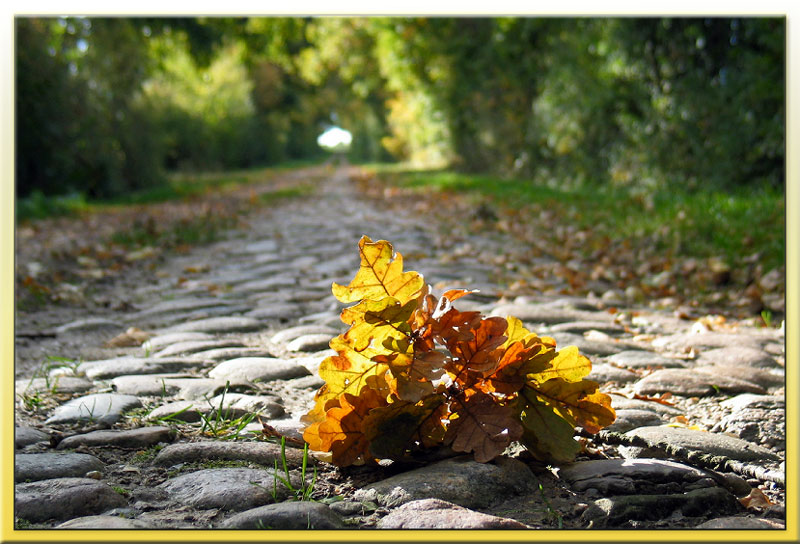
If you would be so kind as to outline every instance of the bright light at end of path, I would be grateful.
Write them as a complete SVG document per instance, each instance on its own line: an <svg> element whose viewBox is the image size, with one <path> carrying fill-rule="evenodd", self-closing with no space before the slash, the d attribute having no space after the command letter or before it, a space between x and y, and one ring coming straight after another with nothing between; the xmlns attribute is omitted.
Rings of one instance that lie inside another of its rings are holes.
<svg viewBox="0 0 800 544"><path fill-rule="evenodd" d="M331 151L345 150L349 147L352 141L352 136L349 131L336 127L331 127L318 137L317 141L320 146Z"/></svg>

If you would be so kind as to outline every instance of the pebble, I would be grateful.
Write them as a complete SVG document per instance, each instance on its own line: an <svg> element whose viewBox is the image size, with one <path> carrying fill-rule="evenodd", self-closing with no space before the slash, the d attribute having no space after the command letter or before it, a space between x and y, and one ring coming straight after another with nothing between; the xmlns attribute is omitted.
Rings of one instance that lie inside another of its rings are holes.
<svg viewBox="0 0 800 544"><path fill-rule="evenodd" d="M307 334L294 339L286 345L286 349L291 352L315 352L328 348L331 336L327 334Z"/></svg>
<svg viewBox="0 0 800 544"><path fill-rule="evenodd" d="M613 322L603 321L573 321L571 322L559 323L549 327L547 331L556 333L563 332L582 334L591 331L597 331L611 335L619 335L625 332L624 327Z"/></svg>
<svg viewBox="0 0 800 544"><path fill-rule="evenodd" d="M224 510L242 511L273 502L273 487L275 482L274 469L226 468L209 468L183 474L168 480L158 486L168 493L170 501L202 509L218 508ZM278 501L288 497L289 490L279 482L277 488Z"/></svg>
<svg viewBox="0 0 800 544"><path fill-rule="evenodd" d="M726 366L735 366L739 365L743 366L769 369L774 368L781 368L774 358L764 350L745 346L741 347L726 347L707 350L700 353L700 362L709 362L715 365Z"/></svg>
<svg viewBox="0 0 800 544"><path fill-rule="evenodd" d="M785 409L785 399L782 397L766 395L760 395L745 393L736 396L721 402L720 405L725 408L735 411L739 411L756 408L771 410L776 409Z"/></svg>
<svg viewBox="0 0 800 544"><path fill-rule="evenodd" d="M43 392L52 393L66 393L68 394L85 392L92 388L93 382L80 377L62 376L55 376L51 378L36 378L32 380L15 380L15 393L18 395L30 395Z"/></svg>
<svg viewBox="0 0 800 544"><path fill-rule="evenodd" d="M114 359L86 362L78 366L77 371L92 380L105 380L125 375L158 374L180 372L198 368L204 364L202 360L178 357L168 358L139 358L126 356Z"/></svg>
<svg viewBox="0 0 800 544"><path fill-rule="evenodd" d="M143 406L140 400L137 396L103 393L99 393L73 399L57 407L51 416L44 423L49 424L59 424L83 422L95 422L112 425L121 419L123 412Z"/></svg>
<svg viewBox="0 0 800 544"><path fill-rule="evenodd" d="M605 342L590 340L581 335L569 333L554 333L549 335L556 340L558 349L568 346L577 346L582 354L587 355L608 356L619 352L625 348Z"/></svg>
<svg viewBox="0 0 800 544"><path fill-rule="evenodd" d="M716 376L722 375L731 378L752 383L766 389L785 386L785 375L782 369L774 371L770 371L759 368L755 368L742 366L716 364L709 366L703 366L699 365L694 368L694 372L699 372Z"/></svg>
<svg viewBox="0 0 800 544"><path fill-rule="evenodd" d="M33 453L29 454L17 453L14 458L15 467L14 471L15 477L15 482L33 481L64 477L83 477L90 471L102 471L105 467L104 463L92 455L81 453L46 453Z"/></svg>
<svg viewBox="0 0 800 544"><path fill-rule="evenodd" d="M58 444L57 449L72 449L81 446L91 447L104 446L110 446L122 448L145 448L159 443L172 442L176 437L176 431L168 427L158 426L149 426L128 430L100 430L66 437Z"/></svg>
<svg viewBox="0 0 800 544"><path fill-rule="evenodd" d="M340 529L345 527L342 518L328 506L319 502L299 501L295 502L284 502L262 506L239 513L226 520L219 527L226 529L266 529L277 530Z"/></svg>
<svg viewBox="0 0 800 544"><path fill-rule="evenodd" d="M748 348L758 350L764 340L756 337L741 334L709 331L696 333L678 333L657 338L652 341L653 347L670 351L679 352L693 348L702 351L717 348L737 349Z"/></svg>
<svg viewBox="0 0 800 544"><path fill-rule="evenodd" d="M228 360L219 364L209 372L209 377L225 380L241 380L266 382L271 380L288 379L309 375L310 373L307 368L291 360L263 357L245 357Z"/></svg>
<svg viewBox="0 0 800 544"><path fill-rule="evenodd" d="M623 384L633 382L641 377L631 370L619 368L608 364L592 364L591 372L585 378L595 381L602 384L613 382Z"/></svg>
<svg viewBox="0 0 800 544"><path fill-rule="evenodd" d="M646 426L656 426L665 423L664 419L656 413L649 410L631 409L616 409L616 421L605 429L607 430L621 433L636 428Z"/></svg>
<svg viewBox="0 0 800 544"><path fill-rule="evenodd" d="M317 325L302 325L285 329L273 335L270 339L270 341L276 344L282 344L290 342L305 335L321 334L328 335L328 339L339 334L338 330L330 327Z"/></svg>
<svg viewBox="0 0 800 544"><path fill-rule="evenodd" d="M213 340L189 341L174 343L153 354L155 358L166 357L176 355L181 355L190 354L214 348L242 347L241 343L236 340L228 340L222 339L220 340Z"/></svg>
<svg viewBox="0 0 800 544"><path fill-rule="evenodd" d="M186 322L176 325L159 332L163 333L180 332L200 332L220 334L225 333L244 332L255 331L263 328L262 322L256 319L245 317L225 316L223 317L215 317Z"/></svg>
<svg viewBox="0 0 800 544"><path fill-rule="evenodd" d="M114 335L124 331L126 327L121 323L111 320L103 318L87 318L73 321L55 328L55 332L60 335L83 333L84 332L102 332Z"/></svg>
<svg viewBox="0 0 800 544"><path fill-rule="evenodd" d="M50 438L50 435L35 428L23 426L16 426L14 433L15 448L23 448L26 446L43 442L49 442Z"/></svg>
<svg viewBox="0 0 800 544"><path fill-rule="evenodd" d="M190 355L189 358L196 359L203 361L221 362L230 359L245 357L273 357L274 355L270 350L258 347L229 347L212 349L203 351L199 351Z"/></svg>
<svg viewBox="0 0 800 544"><path fill-rule="evenodd" d="M245 461L255 463L269 467L273 466L275 461L281 462L281 448L279 444L268 442L245 442L206 441L171 444L162 449L157 455L153 461L155 465L168 467L182 463L189 463L213 460ZM302 461L302 450L287 447L285 451L287 462L290 467L299 467Z"/></svg>
<svg viewBox="0 0 800 544"><path fill-rule="evenodd" d="M651 426L638 428L627 432L626 436L634 436L645 440L648 444L648 448L620 448L621 453L627 458L654 457L664 456L657 448L672 447L679 447L745 462L769 460L775 462L780 461L780 457L767 449L747 441L736 438L723 434L694 430L685 428L662 426Z"/></svg>
<svg viewBox="0 0 800 544"><path fill-rule="evenodd" d="M55 526L56 529L140 529L148 528L147 524L135 519L129 519L120 516L104 515L99 515L95 516L87 516L75 518Z"/></svg>
<svg viewBox="0 0 800 544"><path fill-rule="evenodd" d="M287 276L275 276L271 278L245 282L237 285L233 290L237 293L259 293L265 291L275 290L285 288L291 288L296 285L297 279L291 276L285 275Z"/></svg>
<svg viewBox="0 0 800 544"><path fill-rule="evenodd" d="M51 520L64 520L101 513L113 508L127 506L127 500L107 484L88 478L76 478L66 477L19 484L15 488L15 517L36 523Z"/></svg>
<svg viewBox="0 0 800 544"><path fill-rule="evenodd" d="M691 369L662 369L656 371L637 382L634 389L637 394L644 395L653 395L667 392L688 397L713 395L721 393L735 394L740 393L766 393L765 389L753 383L721 374L713 374L700 373Z"/></svg>
<svg viewBox="0 0 800 544"><path fill-rule="evenodd" d="M684 362L678 359L665 357L659 355L651 352L638 350L625 350L607 357L605 361L624 367L636 369L645 368L682 368L686 366Z"/></svg>
<svg viewBox="0 0 800 544"><path fill-rule="evenodd" d="M499 517L478 512L438 499L424 499L408 502L394 509L386 516L379 521L377 525L378 529L530 529L531 527L512 519Z"/></svg>
<svg viewBox="0 0 800 544"><path fill-rule="evenodd" d="M552 325L569 322L592 321L613 322L613 316L602 312L590 312L563 307L550 304L501 304L496 306L491 310L490 315L504 317L513 316L527 323Z"/></svg>
<svg viewBox="0 0 800 544"><path fill-rule="evenodd" d="M261 320L286 320L298 317L298 305L290 303L274 303L267 306L256 308L244 313L244 316Z"/></svg>
<svg viewBox="0 0 800 544"><path fill-rule="evenodd" d="M143 348L147 347L152 350L155 350L172 344L193 341L213 340L214 336L206 333L198 332L179 332L175 333L168 333L152 337L143 344Z"/></svg>
<svg viewBox="0 0 800 544"><path fill-rule="evenodd" d="M467 457L460 457L441 461L388 478L359 490L355 495L356 500L367 500L388 506L395 506L418 499L435 498L454 503L467 508L484 507L501 498L531 490L536 486L536 479L528 467L518 460L507 458L500 458L491 463L478 463Z"/></svg>

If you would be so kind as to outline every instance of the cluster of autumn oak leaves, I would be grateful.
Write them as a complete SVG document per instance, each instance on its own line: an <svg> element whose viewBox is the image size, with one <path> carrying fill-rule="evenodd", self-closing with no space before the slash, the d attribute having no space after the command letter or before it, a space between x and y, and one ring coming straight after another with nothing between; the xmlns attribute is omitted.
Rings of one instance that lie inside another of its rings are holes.
<svg viewBox="0 0 800 544"><path fill-rule="evenodd" d="M593 434L615 420L608 395L598 392L598 383L583 378L591 371L591 362L571 346L557 351L554 339L530 333L517 318L484 317L478 311L459 312L451 303L472 291L451 289L437 299L416 271L403 272L403 260L388 241L373 242L365 235L359 242L361 266L348 286L333 283L333 295L343 303L357 303L342 310L341 319L350 329L329 342L337 354L324 359L318 371L326 383L316 392L314 408L303 417L306 426L303 437L313 451L330 452L330 461L339 466L368 463L380 459L404 459L426 449L445 445L458 452L473 452L476 461L487 462L500 455L511 442L520 441L535 457L544 461L570 461L581 448L573 436L576 425Z"/></svg>

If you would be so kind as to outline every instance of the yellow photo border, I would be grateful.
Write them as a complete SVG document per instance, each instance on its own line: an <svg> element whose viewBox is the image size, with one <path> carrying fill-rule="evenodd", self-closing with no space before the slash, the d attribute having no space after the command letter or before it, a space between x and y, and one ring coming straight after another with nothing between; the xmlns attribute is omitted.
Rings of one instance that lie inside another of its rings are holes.
<svg viewBox="0 0 800 544"><path fill-rule="evenodd" d="M798 85L798 49L800 24L792 16L791 2L763 3L739 9L729 4L701 13L717 15L787 15L787 91L786 236L787 281L786 298L786 529L781 531L761 530L563 530L500 531L438 530L428 531L414 530L268 531L207 530L14 530L13 437L14 433L14 173L13 16L33 13L60 15L59 6L51 5L43 10L35 10L35 2L9 2L13 12L2 21L4 53L0 62L2 89L2 150L0 194L0 359L4 379L0 383L0 403L2 418L0 437L0 451L3 455L0 476L0 542L253 542L276 541L305 542L360 542L364 541L411 542L525 542L529 541L580 542L589 539L596 542L675 542L682 541L735 542L798 542L798 415L798 367L800 360L798 341L798 280L800 217L800 186L797 149L798 108L794 99ZM274 15L379 15L430 14L492 16L501 13L515 15L575 15L592 14L597 16L679 14L673 10L689 7L680 14L696 13L705 6L677 2L660 11L640 6L604 4L605 12L597 13L597 3L579 2L574 5L559 3L557 12L544 6L517 5L517 1L474 5L458 2L381 4L377 12L375 2L349 1L324 4L315 1L309 10L308 2L281 7L270 4L244 6L244 11L225 3L226 10L202 11L207 15L239 13ZM134 11L150 8L149 14L184 13L184 8L165 13L164 2L136 3ZM92 6L88 8L70 2L68 13L108 14L108 6ZM187 12L209 7L186 3Z"/></svg>

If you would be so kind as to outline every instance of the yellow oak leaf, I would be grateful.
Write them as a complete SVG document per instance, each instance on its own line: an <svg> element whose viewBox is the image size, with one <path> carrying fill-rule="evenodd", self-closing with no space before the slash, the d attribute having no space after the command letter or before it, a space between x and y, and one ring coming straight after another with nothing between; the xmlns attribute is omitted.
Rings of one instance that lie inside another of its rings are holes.
<svg viewBox="0 0 800 544"><path fill-rule="evenodd" d="M347 287L333 282L332 291L337 299L344 303L356 302L363 300L378 300L388 297L394 297L404 304L415 297L424 285L424 280L421 275L413 271L403 272L403 262L402 255L394 252L392 245L384 240L373 242L367 236L363 236L359 242L359 250L361 261L360 268Z"/></svg>

